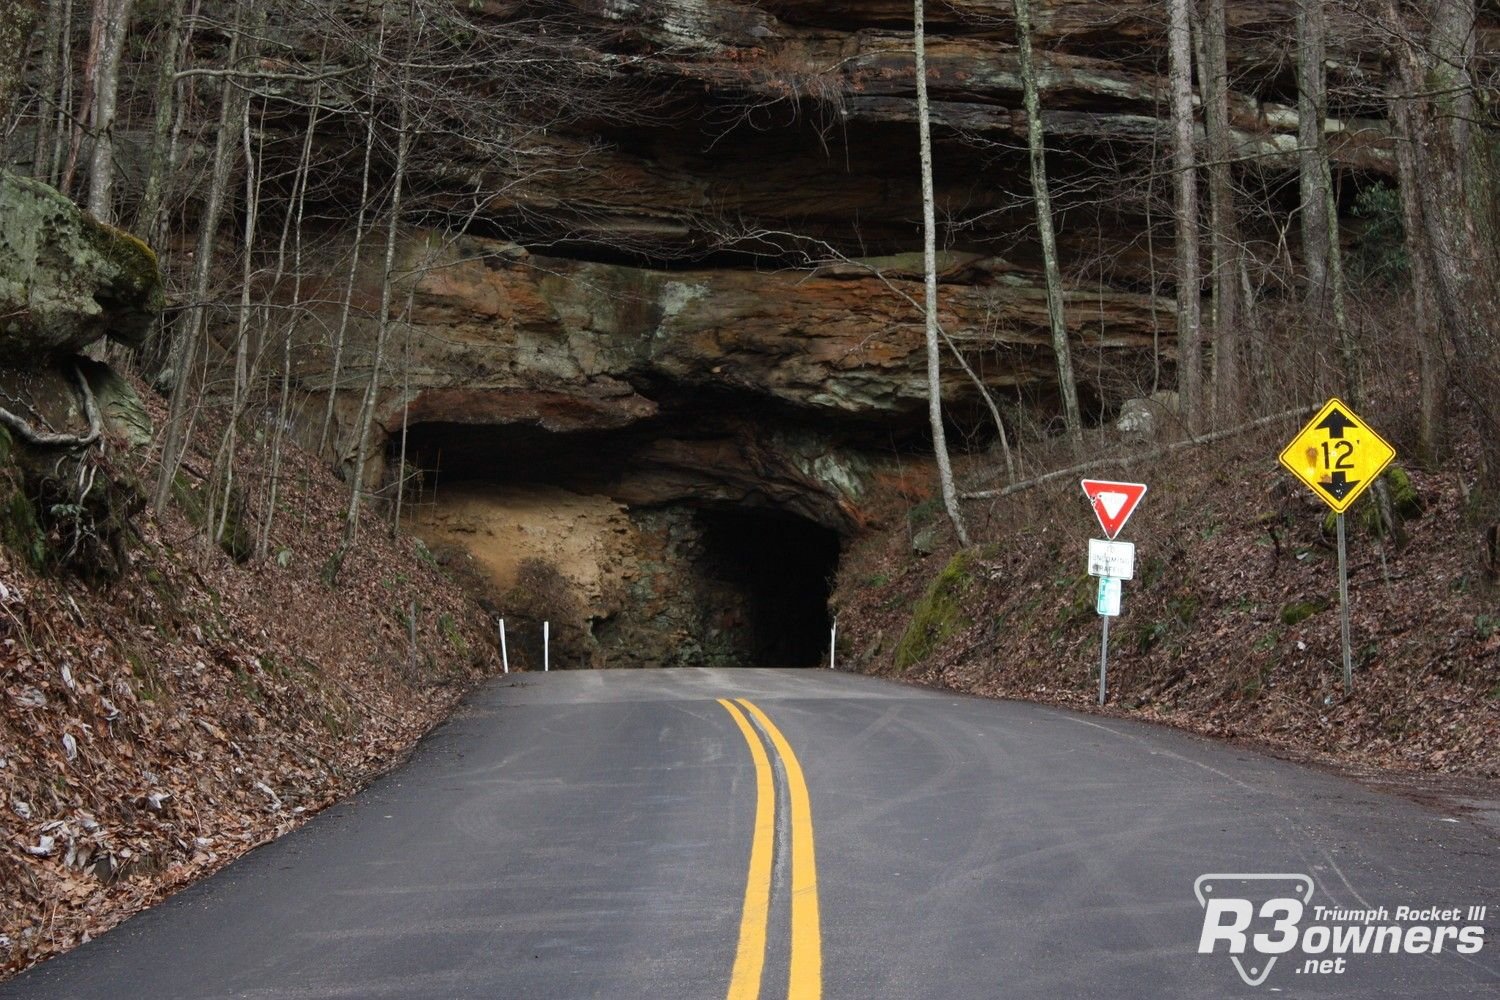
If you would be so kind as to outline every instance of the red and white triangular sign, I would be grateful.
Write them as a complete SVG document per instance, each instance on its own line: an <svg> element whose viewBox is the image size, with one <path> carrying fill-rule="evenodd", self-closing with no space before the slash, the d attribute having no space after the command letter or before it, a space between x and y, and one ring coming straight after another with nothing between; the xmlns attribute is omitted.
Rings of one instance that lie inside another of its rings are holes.
<svg viewBox="0 0 1500 1000"><path fill-rule="evenodd" d="M1148 487L1144 484L1094 480L1085 479L1080 483L1107 538L1113 540L1124 526L1146 492Z"/></svg>

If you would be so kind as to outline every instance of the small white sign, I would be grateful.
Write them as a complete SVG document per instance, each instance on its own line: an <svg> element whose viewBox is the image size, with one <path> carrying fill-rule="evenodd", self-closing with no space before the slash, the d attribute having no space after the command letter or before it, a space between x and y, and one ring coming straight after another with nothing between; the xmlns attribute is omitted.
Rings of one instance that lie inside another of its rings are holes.
<svg viewBox="0 0 1500 1000"><path fill-rule="evenodd" d="M1121 614L1121 603L1122 585L1120 579L1111 577L1101 577L1099 581L1096 604L1097 613L1102 616L1115 617Z"/></svg>
<svg viewBox="0 0 1500 1000"><path fill-rule="evenodd" d="M1104 578L1114 578L1118 580L1133 579L1135 548L1133 543L1095 539L1090 539L1088 555L1088 573L1092 576Z"/></svg>

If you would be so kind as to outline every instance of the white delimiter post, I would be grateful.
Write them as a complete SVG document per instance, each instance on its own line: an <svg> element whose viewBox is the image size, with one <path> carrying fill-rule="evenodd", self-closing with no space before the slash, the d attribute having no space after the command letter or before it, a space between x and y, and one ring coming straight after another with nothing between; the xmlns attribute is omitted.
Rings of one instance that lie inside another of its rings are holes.
<svg viewBox="0 0 1500 1000"><path fill-rule="evenodd" d="M550 672L550 621L544 621L544 672Z"/></svg>
<svg viewBox="0 0 1500 1000"><path fill-rule="evenodd" d="M505 623L503 617L498 620L500 648L502 655L503 672L508 675L509 671L508 664L508 655L506 637Z"/></svg>
<svg viewBox="0 0 1500 1000"><path fill-rule="evenodd" d="M838 619L836 615L832 620L830 643L829 670L835 669L835 660L837 629Z"/></svg>

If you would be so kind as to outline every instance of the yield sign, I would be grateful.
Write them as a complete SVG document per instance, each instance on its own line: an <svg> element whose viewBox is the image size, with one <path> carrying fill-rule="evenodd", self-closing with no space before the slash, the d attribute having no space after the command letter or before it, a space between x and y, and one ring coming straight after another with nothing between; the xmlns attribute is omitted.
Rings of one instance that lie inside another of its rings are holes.
<svg viewBox="0 0 1500 1000"><path fill-rule="evenodd" d="M1316 496L1337 513L1345 512L1382 472L1395 456L1395 450L1386 442L1341 400L1333 398L1300 430L1279 456L1280 463L1313 491Z"/></svg>
<svg viewBox="0 0 1500 1000"><path fill-rule="evenodd" d="M1145 484L1094 480L1084 479L1081 483L1084 493L1089 499L1098 520L1108 539L1114 539L1128 520L1148 488Z"/></svg>

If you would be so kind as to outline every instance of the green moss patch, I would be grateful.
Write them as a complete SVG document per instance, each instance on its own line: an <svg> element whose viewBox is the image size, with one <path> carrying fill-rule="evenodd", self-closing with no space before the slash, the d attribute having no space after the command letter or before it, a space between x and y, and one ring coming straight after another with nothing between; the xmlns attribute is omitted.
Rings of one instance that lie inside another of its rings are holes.
<svg viewBox="0 0 1500 1000"><path fill-rule="evenodd" d="M914 608L911 620L896 648L895 663L898 670L905 671L927 659L943 642L969 623L962 613L961 599L972 581L969 554L961 552L954 557L929 585L923 597Z"/></svg>
<svg viewBox="0 0 1500 1000"><path fill-rule="evenodd" d="M1283 607L1280 613L1281 620L1284 625L1293 626L1328 608L1330 604L1329 599L1320 597L1312 600L1297 601L1289 603Z"/></svg>

